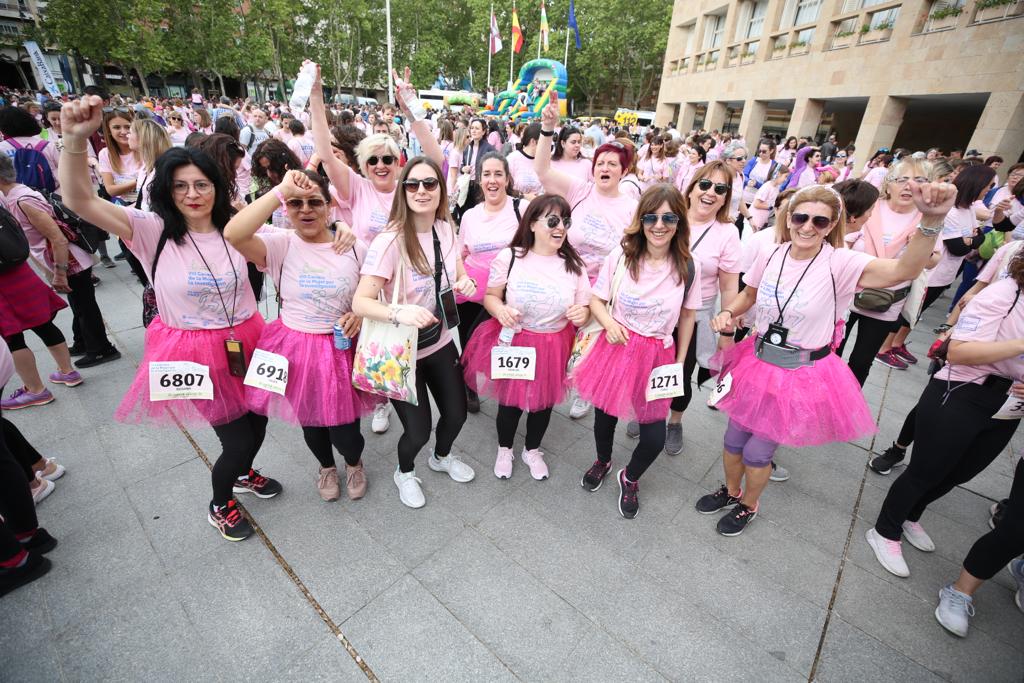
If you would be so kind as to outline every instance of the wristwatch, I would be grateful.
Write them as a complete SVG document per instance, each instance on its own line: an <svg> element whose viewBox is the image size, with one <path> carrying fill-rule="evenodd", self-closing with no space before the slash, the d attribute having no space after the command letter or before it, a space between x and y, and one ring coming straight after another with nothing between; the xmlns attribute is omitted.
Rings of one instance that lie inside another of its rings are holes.
<svg viewBox="0 0 1024 683"><path fill-rule="evenodd" d="M934 237L942 231L943 227L944 226L940 226L932 228L928 228L923 225L923 223L918 223L917 229L921 234L927 237Z"/></svg>

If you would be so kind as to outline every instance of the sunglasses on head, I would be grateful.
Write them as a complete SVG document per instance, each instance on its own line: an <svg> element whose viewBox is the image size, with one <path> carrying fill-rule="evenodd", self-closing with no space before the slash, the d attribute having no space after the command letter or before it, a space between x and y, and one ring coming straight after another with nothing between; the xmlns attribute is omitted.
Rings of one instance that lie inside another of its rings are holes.
<svg viewBox="0 0 1024 683"><path fill-rule="evenodd" d="M714 187L714 192L718 195L725 195L730 190L729 186L723 183L715 183L709 179L702 179L698 181L697 186L701 191L706 191Z"/></svg>
<svg viewBox="0 0 1024 683"><path fill-rule="evenodd" d="M674 213L669 212L662 214L651 213L645 214L641 217L642 226L646 228L652 228L658 223L659 219L667 227L674 227L678 225L680 221L680 217Z"/></svg>
<svg viewBox="0 0 1024 683"><path fill-rule="evenodd" d="M549 230L553 230L561 224L566 230L570 229L572 222L571 217L564 217L556 214L552 214L545 217L539 217L537 220L544 223Z"/></svg>
<svg viewBox="0 0 1024 683"><path fill-rule="evenodd" d="M402 182L406 191L413 192L419 191L420 185L428 191L433 191L437 189L439 185L439 182L437 178L423 178L419 179L408 179Z"/></svg>
<svg viewBox="0 0 1024 683"><path fill-rule="evenodd" d="M311 209L318 209L322 208L326 205L326 201L322 198L316 197L311 198L293 198L286 200L285 204L287 208L295 210L300 210L308 206Z"/></svg>
<svg viewBox="0 0 1024 683"><path fill-rule="evenodd" d="M394 156L390 155L377 156L375 155L367 158L367 166L376 166L380 161L384 164L389 166L395 163L398 159Z"/></svg>
<svg viewBox="0 0 1024 683"><path fill-rule="evenodd" d="M129 108L125 107L104 107L101 111L105 114L113 113L122 114L131 114L132 112Z"/></svg>
<svg viewBox="0 0 1024 683"><path fill-rule="evenodd" d="M813 217L806 213L793 213L790 217L790 222L792 225L799 226L804 225L809 219L815 229L827 229L831 224L831 219L824 216L815 215Z"/></svg>

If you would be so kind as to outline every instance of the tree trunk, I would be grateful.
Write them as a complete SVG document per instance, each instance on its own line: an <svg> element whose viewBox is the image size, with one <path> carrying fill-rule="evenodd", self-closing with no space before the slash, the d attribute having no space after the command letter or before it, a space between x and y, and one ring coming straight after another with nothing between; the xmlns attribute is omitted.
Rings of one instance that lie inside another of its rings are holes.
<svg viewBox="0 0 1024 683"><path fill-rule="evenodd" d="M282 68L280 48L280 42L276 31L271 28L271 34L273 50L273 62L274 72L279 84L282 100L287 99L287 90Z"/></svg>
<svg viewBox="0 0 1024 683"><path fill-rule="evenodd" d="M588 103L587 108L587 115L593 116L593 108L595 99L595 95L588 95L587 98Z"/></svg>
<svg viewBox="0 0 1024 683"><path fill-rule="evenodd" d="M120 63L116 63L117 68L121 71L123 77L131 91L131 95L133 99L138 99L138 93L131 76L131 70L122 64Z"/></svg>
<svg viewBox="0 0 1024 683"><path fill-rule="evenodd" d="M220 95L222 96L226 95L226 91L224 83L223 76L219 71L214 71L215 74L218 80L219 85L220 89Z"/></svg>
<svg viewBox="0 0 1024 683"><path fill-rule="evenodd" d="M160 74L160 76L163 88L163 92L165 97L169 97L169 86L167 80L166 74Z"/></svg>
<svg viewBox="0 0 1024 683"><path fill-rule="evenodd" d="M140 83L144 96L149 97L150 93L146 79L146 77L140 66L137 64L133 67L137 73L139 77Z"/></svg>
<svg viewBox="0 0 1024 683"><path fill-rule="evenodd" d="M202 83L199 74L195 71L190 71L190 75L193 83L193 86L201 91L202 89Z"/></svg>

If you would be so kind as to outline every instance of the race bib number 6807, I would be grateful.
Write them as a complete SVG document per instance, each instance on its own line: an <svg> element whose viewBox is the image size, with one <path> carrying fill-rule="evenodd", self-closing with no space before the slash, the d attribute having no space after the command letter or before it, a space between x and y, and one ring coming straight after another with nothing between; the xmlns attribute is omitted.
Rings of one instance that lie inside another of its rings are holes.
<svg viewBox="0 0 1024 683"><path fill-rule="evenodd" d="M188 399L213 400L213 386L210 379L208 366L186 361L165 361L163 362L150 362L149 367L149 388L151 401L183 400Z"/></svg>

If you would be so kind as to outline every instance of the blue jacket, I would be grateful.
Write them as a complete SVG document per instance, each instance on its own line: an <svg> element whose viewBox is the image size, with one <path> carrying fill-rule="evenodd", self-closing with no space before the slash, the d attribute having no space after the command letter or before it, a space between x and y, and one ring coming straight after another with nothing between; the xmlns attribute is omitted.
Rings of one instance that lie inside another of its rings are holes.
<svg viewBox="0 0 1024 683"><path fill-rule="evenodd" d="M747 161L742 173L746 184L750 182L751 178L750 174L757 163L757 157L753 157ZM777 171L779 166L778 162L772 160L772 166L770 166L767 180L770 180L774 176ZM755 189L759 189L763 184L755 179Z"/></svg>

